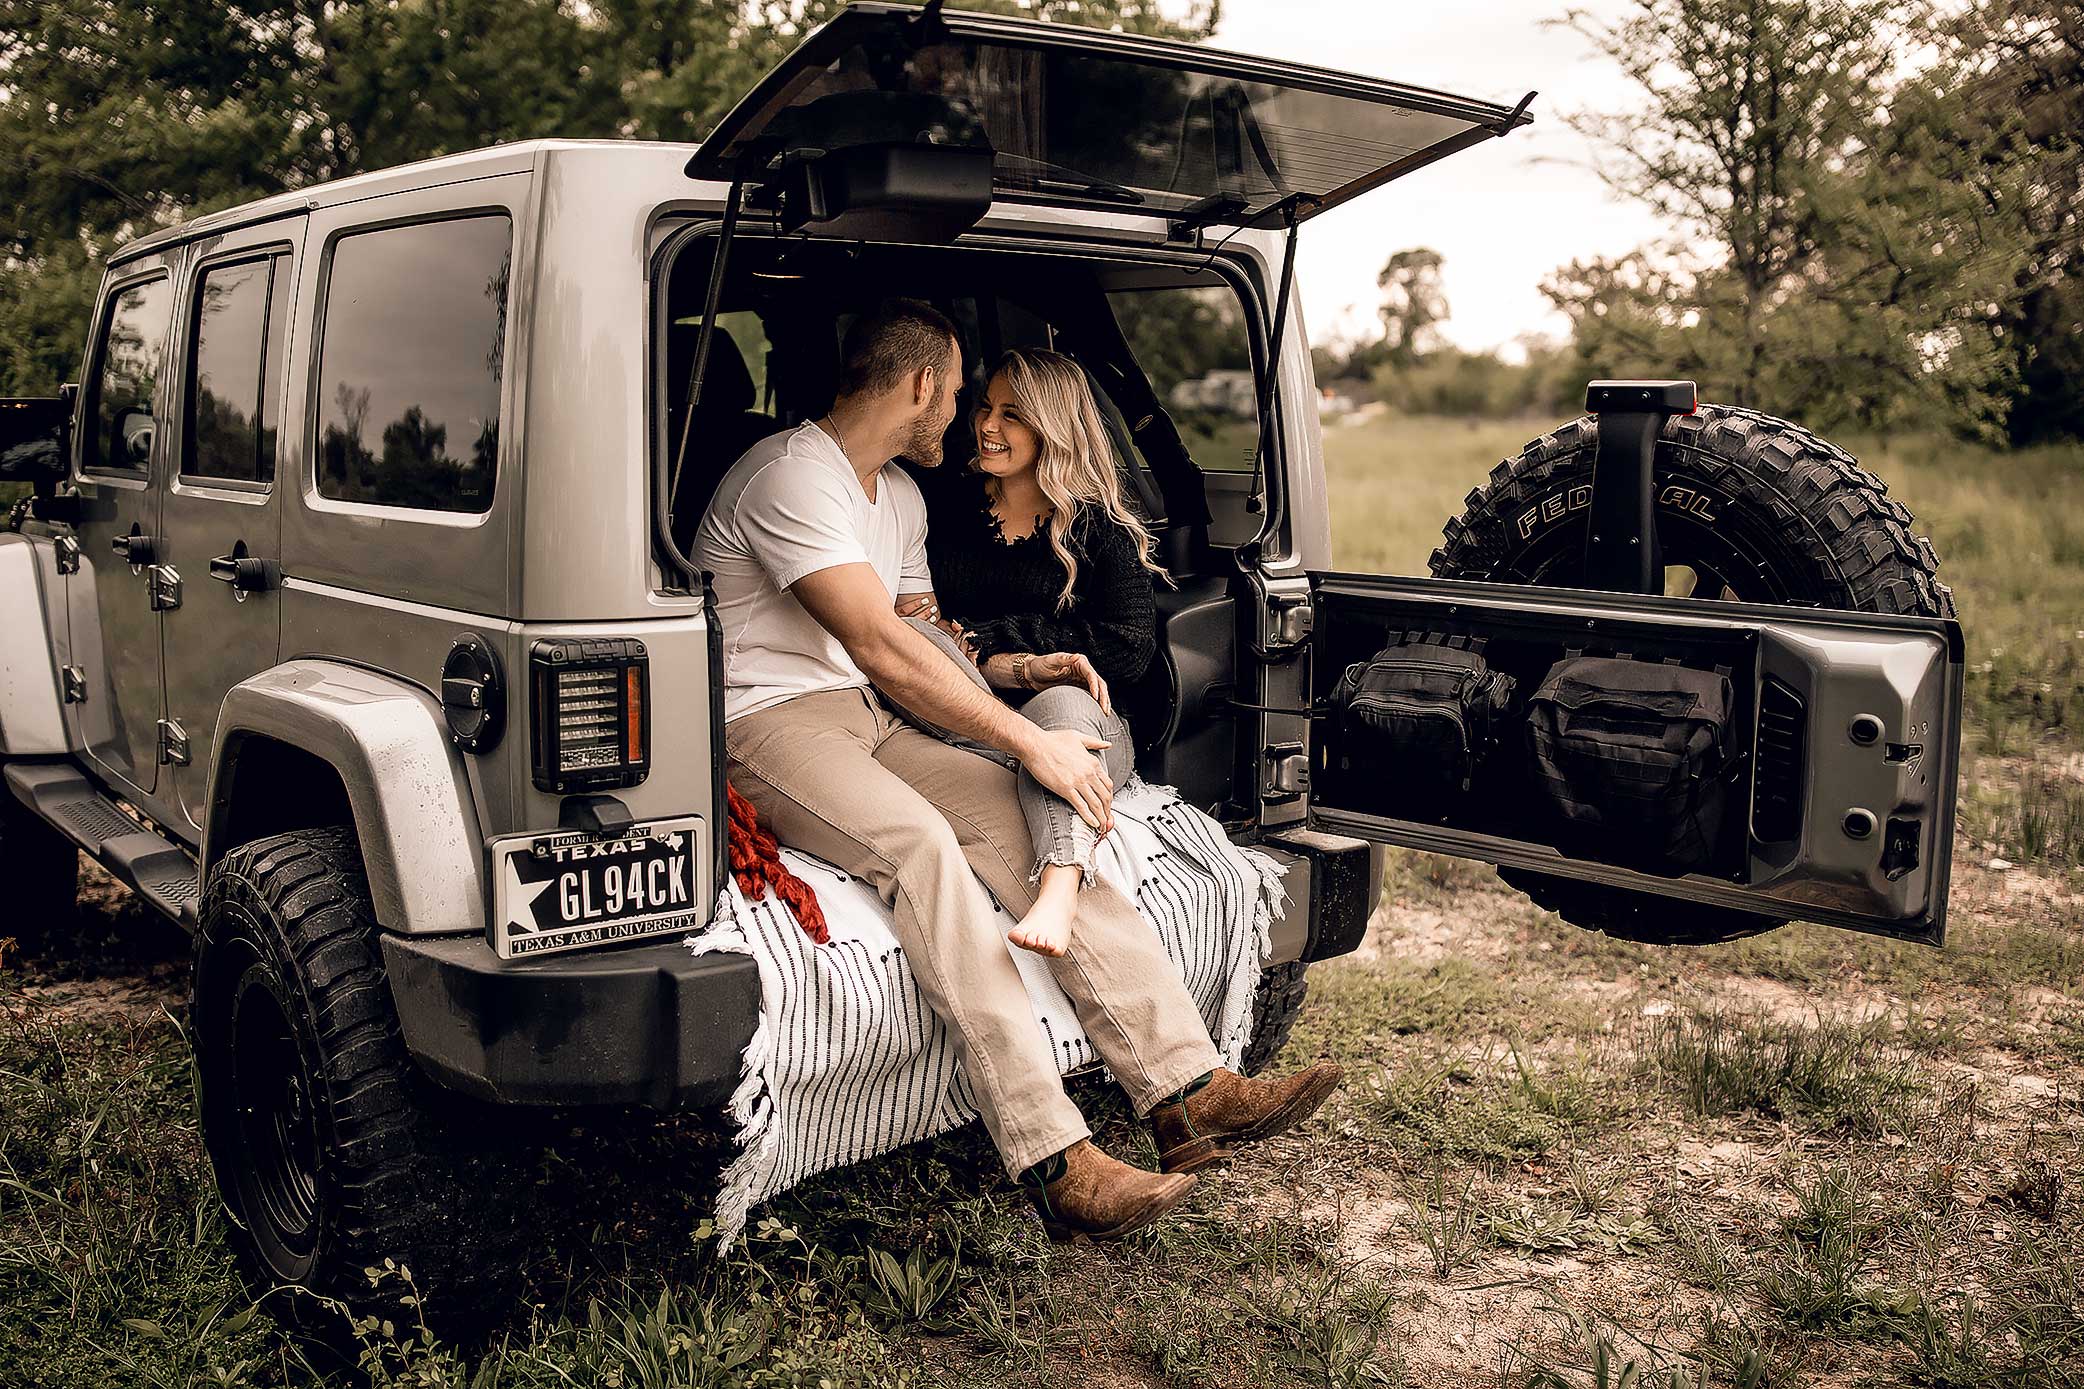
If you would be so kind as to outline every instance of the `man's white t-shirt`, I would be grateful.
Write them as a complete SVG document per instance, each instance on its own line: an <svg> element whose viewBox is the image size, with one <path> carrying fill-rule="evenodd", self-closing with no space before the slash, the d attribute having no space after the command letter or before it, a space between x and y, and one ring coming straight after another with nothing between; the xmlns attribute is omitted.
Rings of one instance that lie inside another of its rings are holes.
<svg viewBox="0 0 2084 1389"><path fill-rule="evenodd" d="M870 684L839 643L800 604L787 587L806 575L841 564L868 562L893 597L932 589L925 545L927 514L918 486L898 466L885 467L876 475L877 495L872 503L836 440L813 421L755 443L725 474L697 530L691 559L712 573L724 638L726 722L803 694Z"/></svg>

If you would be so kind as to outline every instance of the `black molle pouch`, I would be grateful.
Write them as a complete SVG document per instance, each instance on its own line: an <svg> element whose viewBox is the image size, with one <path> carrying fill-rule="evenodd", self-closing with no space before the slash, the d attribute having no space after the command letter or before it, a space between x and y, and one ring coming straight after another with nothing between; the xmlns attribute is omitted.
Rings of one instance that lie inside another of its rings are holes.
<svg viewBox="0 0 2084 1389"><path fill-rule="evenodd" d="M1549 808L1559 820L1558 847L1576 856L1670 875L1705 869L1710 862L1722 827L1726 773L1733 767L1728 744L1732 689L1727 670L1702 670L1666 663L1571 653L1552 666L1528 703L1526 717L1531 755Z"/></svg>
<svg viewBox="0 0 2084 1389"><path fill-rule="evenodd" d="M1406 631L1371 659L1350 665L1331 695L1341 772L1364 771L1374 778L1377 792L1372 798L1378 813L1406 820L1435 821L1445 818L1468 791L1475 771L1503 728L1515 681L1490 667L1482 654L1483 638Z"/></svg>

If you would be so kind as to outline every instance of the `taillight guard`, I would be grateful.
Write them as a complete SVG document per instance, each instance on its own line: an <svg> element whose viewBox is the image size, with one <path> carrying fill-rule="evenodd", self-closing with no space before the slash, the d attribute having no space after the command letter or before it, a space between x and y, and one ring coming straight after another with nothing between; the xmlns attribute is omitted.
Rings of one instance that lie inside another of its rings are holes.
<svg viewBox="0 0 2084 1389"><path fill-rule="evenodd" d="M648 662L644 644L636 638L553 638L534 642L530 655L532 775L536 788L557 794L637 785L649 771Z"/></svg>

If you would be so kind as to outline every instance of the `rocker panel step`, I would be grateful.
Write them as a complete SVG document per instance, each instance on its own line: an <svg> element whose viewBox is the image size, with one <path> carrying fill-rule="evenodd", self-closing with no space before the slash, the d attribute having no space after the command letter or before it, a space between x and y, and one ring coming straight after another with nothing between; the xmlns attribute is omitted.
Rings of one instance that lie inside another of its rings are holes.
<svg viewBox="0 0 2084 1389"><path fill-rule="evenodd" d="M4 774L9 791L28 808L58 829L117 878L166 915L192 931L197 924L201 892L196 863L183 848L126 816L109 797L74 767L63 763L15 763L5 765Z"/></svg>

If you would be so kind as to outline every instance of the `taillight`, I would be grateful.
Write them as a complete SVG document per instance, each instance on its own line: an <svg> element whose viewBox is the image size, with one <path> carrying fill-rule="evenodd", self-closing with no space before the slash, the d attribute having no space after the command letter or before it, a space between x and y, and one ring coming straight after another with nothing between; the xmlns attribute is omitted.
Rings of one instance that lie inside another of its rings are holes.
<svg viewBox="0 0 2084 1389"><path fill-rule="evenodd" d="M639 784L647 776L649 763L648 666L644 644L635 638L561 638L536 641L530 656L532 770L535 787L557 794Z"/></svg>

